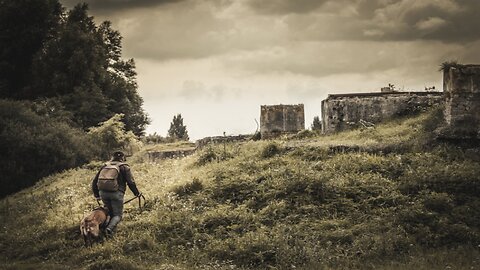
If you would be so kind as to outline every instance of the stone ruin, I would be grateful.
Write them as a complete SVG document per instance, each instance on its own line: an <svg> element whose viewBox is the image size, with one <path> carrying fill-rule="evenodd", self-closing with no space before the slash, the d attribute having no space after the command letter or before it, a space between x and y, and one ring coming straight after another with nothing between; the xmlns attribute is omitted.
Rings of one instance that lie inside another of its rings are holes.
<svg viewBox="0 0 480 270"><path fill-rule="evenodd" d="M206 137L202 139L197 140L195 143L197 149L199 149L205 147L205 146L210 144L214 145L219 144L237 142L243 142L249 140L251 137L251 135L234 135L230 136L220 136Z"/></svg>
<svg viewBox="0 0 480 270"><path fill-rule="evenodd" d="M444 114L446 125L444 129L440 131L440 137L448 139L480 139L480 65L466 65L452 64L443 67L443 85L445 97L445 107Z"/></svg>
<svg viewBox="0 0 480 270"><path fill-rule="evenodd" d="M362 126L372 126L376 123L398 116L405 115L424 110L436 104L444 103L444 112L445 122L443 127L438 130L438 137L443 139L464 140L480 140L480 65L462 65L454 63L446 63L443 67L443 92L428 91L424 92L402 92L392 91L392 85L382 88L381 92L371 93L336 94L330 95L322 103L322 132L327 134ZM435 89L432 87L425 90Z"/></svg>
<svg viewBox="0 0 480 270"><path fill-rule="evenodd" d="M296 133L300 131L305 129L305 125L304 104L299 104L297 105L261 105L260 128L261 138L264 139L272 138L280 135L287 134Z"/></svg>
<svg viewBox="0 0 480 270"><path fill-rule="evenodd" d="M148 151L147 153L147 157L149 162L158 162L159 160L170 159L176 159L185 157L194 154L196 150L196 148L192 147L193 148L174 150L154 151Z"/></svg>
<svg viewBox="0 0 480 270"><path fill-rule="evenodd" d="M328 95L327 99L322 101L322 132L327 134L364 126L364 127L373 126L377 123L396 117L422 111L429 107L442 102L443 96L443 92L403 92L387 91L382 88L382 92L366 93L334 94Z"/></svg>

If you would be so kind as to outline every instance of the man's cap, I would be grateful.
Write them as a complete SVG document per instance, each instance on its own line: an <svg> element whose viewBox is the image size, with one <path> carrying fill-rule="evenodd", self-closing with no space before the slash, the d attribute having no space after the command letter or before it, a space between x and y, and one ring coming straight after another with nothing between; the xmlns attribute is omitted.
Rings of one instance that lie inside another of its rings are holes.
<svg viewBox="0 0 480 270"><path fill-rule="evenodd" d="M116 158L125 157L125 154L121 151L116 151L114 152L113 152L112 156Z"/></svg>

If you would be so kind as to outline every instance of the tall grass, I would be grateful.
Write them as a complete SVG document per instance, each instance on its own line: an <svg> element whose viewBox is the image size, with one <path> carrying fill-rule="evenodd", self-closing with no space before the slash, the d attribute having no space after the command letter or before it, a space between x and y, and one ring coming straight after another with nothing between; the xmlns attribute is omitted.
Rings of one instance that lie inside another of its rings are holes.
<svg viewBox="0 0 480 270"><path fill-rule="evenodd" d="M96 171L94 164L45 178L35 186L2 200L0 204L0 252L5 267L17 268L34 266L40 269L61 267L88 269L397 269L433 269L449 267L453 269L474 269L479 263L480 225L480 168L477 161L464 154L466 150L456 146L435 143L428 135L437 116L431 113L408 119L399 120L377 127L375 131L359 130L328 136L319 136L302 139L233 143L218 147L206 148L187 158L167 160L156 163L144 162L140 153L131 159L131 166L139 188L148 197L145 209L141 213L134 204L126 206L124 219L115 238L89 248L84 247L77 228L82 215L94 207L95 203L89 189L89 183ZM205 159L213 154L215 158Z"/></svg>

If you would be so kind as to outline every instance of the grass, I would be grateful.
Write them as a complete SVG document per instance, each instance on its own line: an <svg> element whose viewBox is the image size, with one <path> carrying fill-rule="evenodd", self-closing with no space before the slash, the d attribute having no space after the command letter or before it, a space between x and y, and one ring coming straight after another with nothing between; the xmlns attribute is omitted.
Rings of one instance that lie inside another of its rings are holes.
<svg viewBox="0 0 480 270"><path fill-rule="evenodd" d="M62 267L77 269L387 269L476 269L480 261L480 167L475 159L465 154L465 149L432 141L431 133L441 118L437 111L380 125L374 129L349 131L329 136L305 136L269 141L233 143L217 147L207 147L193 155L182 159L163 160L159 163L148 163L142 158L147 148L129 160L139 188L147 198L145 210L140 212L134 202L126 206L124 219L115 238L90 248L85 248L78 232L78 224L84 213L97 206L89 190L89 184L96 171L96 163L47 177L35 186L3 199L0 203L0 265L7 269L54 269ZM126 198L134 195L127 193Z"/></svg>
<svg viewBox="0 0 480 270"><path fill-rule="evenodd" d="M193 143L186 141L177 141L179 142L171 143L166 143L160 144L148 145L142 150L147 151L156 151L160 152L165 151L172 151L185 150L189 150L193 148L195 148L195 143Z"/></svg>

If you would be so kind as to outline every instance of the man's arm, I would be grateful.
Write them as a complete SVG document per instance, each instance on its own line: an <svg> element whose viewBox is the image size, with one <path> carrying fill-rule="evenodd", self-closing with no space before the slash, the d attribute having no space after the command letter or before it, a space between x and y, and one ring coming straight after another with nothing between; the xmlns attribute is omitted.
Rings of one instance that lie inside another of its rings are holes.
<svg viewBox="0 0 480 270"><path fill-rule="evenodd" d="M124 178L128 186L135 196L137 196L141 193L138 190L132 174L130 168L126 163L125 165L121 166Z"/></svg>
<svg viewBox="0 0 480 270"><path fill-rule="evenodd" d="M98 186L97 186L99 174L100 173L100 169L99 172L98 171L95 177L94 177L92 181L91 186L92 191L95 198L98 199L100 198Z"/></svg>

